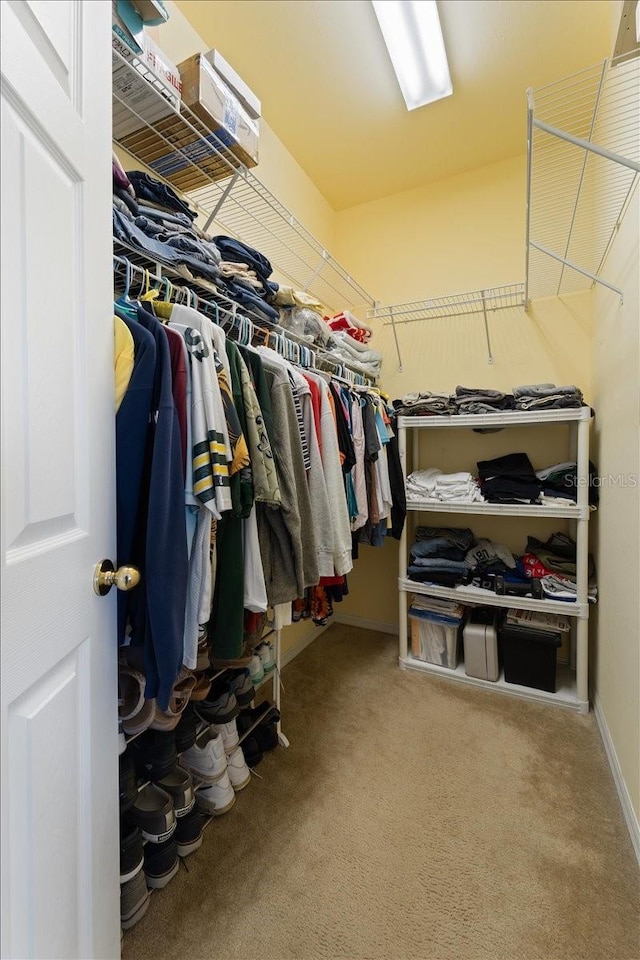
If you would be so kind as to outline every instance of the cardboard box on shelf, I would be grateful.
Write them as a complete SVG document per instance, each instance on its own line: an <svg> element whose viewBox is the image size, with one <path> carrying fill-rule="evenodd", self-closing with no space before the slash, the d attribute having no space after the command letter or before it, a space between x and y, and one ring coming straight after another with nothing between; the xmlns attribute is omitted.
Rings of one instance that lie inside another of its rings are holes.
<svg viewBox="0 0 640 960"><path fill-rule="evenodd" d="M257 120L261 118L261 103L259 99L231 66L217 50L213 49L203 55L207 61L222 78L235 94L251 118Z"/></svg>
<svg viewBox="0 0 640 960"><path fill-rule="evenodd" d="M126 24L120 19L114 5L112 21L112 47L114 52L112 58L113 84L113 137L119 140L142 129L150 133L144 121L155 125L164 118L170 118L180 106L181 81L178 69L145 31L133 37L126 28Z"/></svg>
<svg viewBox="0 0 640 960"><path fill-rule="evenodd" d="M182 93L183 101L202 121L212 134L232 152L246 167L257 166L259 153L259 121L251 117L230 88L202 54L198 54L178 65L182 81Z"/></svg>

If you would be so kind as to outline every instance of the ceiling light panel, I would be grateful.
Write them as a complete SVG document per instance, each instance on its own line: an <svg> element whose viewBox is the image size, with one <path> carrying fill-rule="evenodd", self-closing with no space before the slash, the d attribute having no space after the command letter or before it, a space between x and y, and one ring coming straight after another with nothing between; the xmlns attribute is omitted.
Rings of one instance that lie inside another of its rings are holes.
<svg viewBox="0 0 640 960"><path fill-rule="evenodd" d="M407 107L411 110L451 95L453 91L436 0L371 0Z"/></svg>

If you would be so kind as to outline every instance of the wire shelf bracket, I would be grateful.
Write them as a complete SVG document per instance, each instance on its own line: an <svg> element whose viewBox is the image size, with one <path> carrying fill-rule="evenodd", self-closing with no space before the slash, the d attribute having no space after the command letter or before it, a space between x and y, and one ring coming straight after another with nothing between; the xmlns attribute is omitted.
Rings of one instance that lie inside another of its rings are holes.
<svg viewBox="0 0 640 960"><path fill-rule="evenodd" d="M640 58L627 56L608 60L544 87L527 90L527 156L525 309L529 310L532 299L591 289L596 284L612 290L623 300L623 291L602 277L602 271L618 230L640 180Z"/></svg>
<svg viewBox="0 0 640 960"><path fill-rule="evenodd" d="M403 368L397 329L401 325L435 319L472 315L482 315L487 349L487 363L492 364L494 360L492 351L489 327L489 314L502 310L524 307L524 283L521 282L436 298L383 306L377 304L366 313L369 320L383 320L383 326L392 326L400 372Z"/></svg>

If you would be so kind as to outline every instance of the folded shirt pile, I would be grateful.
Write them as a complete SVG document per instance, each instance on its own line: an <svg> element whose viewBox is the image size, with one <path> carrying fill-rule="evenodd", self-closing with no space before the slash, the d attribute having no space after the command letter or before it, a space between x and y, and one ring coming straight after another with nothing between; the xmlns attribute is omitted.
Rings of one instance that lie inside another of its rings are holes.
<svg viewBox="0 0 640 960"><path fill-rule="evenodd" d="M435 393L427 392L414 392L406 394L400 399L393 400L393 404L397 414L403 416L426 416L455 414L458 410L448 394Z"/></svg>
<svg viewBox="0 0 640 960"><path fill-rule="evenodd" d="M332 330L345 332L354 339L362 343L366 343L371 339L373 330L348 311L346 310L329 319L328 323Z"/></svg>
<svg viewBox="0 0 640 960"><path fill-rule="evenodd" d="M355 369L375 378L379 377L381 371L382 355L356 340L343 331L333 331L332 335L327 344L327 349L340 360L347 363Z"/></svg>
<svg viewBox="0 0 640 960"><path fill-rule="evenodd" d="M429 468L425 470L415 471L407 477L406 490L408 500L427 500L435 502L452 502L465 503L480 502L484 500L477 482L469 472L461 472L446 474L437 468Z"/></svg>
<svg viewBox="0 0 640 960"><path fill-rule="evenodd" d="M506 394L496 390L477 388L469 388L458 385L456 389L453 401L459 414L478 414L495 413L515 409L515 400L513 394Z"/></svg>
<svg viewBox="0 0 640 960"><path fill-rule="evenodd" d="M550 598L575 602L577 593L576 572L576 543L571 537L563 533L555 533L545 543L532 536L528 537L526 552L517 562L517 570L527 577L540 579L544 594ZM593 558L590 554L588 560L588 597L590 602L595 602L597 598L597 586L595 578L595 566Z"/></svg>
<svg viewBox="0 0 640 960"><path fill-rule="evenodd" d="M560 408L576 408L584 405L582 392L575 385L559 386L549 383L526 385L513 388L516 410L534 410Z"/></svg>
<svg viewBox="0 0 640 960"><path fill-rule="evenodd" d="M578 483L577 478L577 465L575 461L558 463L535 472L542 484L541 503L575 504L577 500ZM589 504L595 508L599 501L599 493L596 485L597 469L593 462L589 461Z"/></svg>
<svg viewBox="0 0 640 960"><path fill-rule="evenodd" d="M477 463L482 495L490 503L534 503L538 501L542 486L534 471L528 456L524 453L515 453Z"/></svg>

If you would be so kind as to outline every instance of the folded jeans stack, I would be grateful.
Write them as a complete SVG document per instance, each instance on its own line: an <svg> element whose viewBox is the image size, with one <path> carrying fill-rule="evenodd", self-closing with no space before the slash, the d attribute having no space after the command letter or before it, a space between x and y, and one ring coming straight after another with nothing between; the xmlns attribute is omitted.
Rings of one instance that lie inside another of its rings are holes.
<svg viewBox="0 0 640 960"><path fill-rule="evenodd" d="M477 462L482 494L488 502L497 503L534 503L538 501L542 486L534 471L528 456L524 453L514 453L490 460Z"/></svg>
<svg viewBox="0 0 640 960"><path fill-rule="evenodd" d="M473 414L477 415L511 410L515 409L515 400L513 395L490 389L470 388L458 385L453 400L459 414Z"/></svg>
<svg viewBox="0 0 640 960"><path fill-rule="evenodd" d="M577 408L584 405L583 395L579 388L573 385L559 386L550 383L517 386L513 390L516 409L521 410L532 410L566 408Z"/></svg>
<svg viewBox="0 0 640 960"><path fill-rule="evenodd" d="M469 529L419 527L416 531L416 540L411 547L408 574L409 579L418 582L431 583L443 586L452 586L469 581L471 568L465 558L474 541L473 533Z"/></svg>

